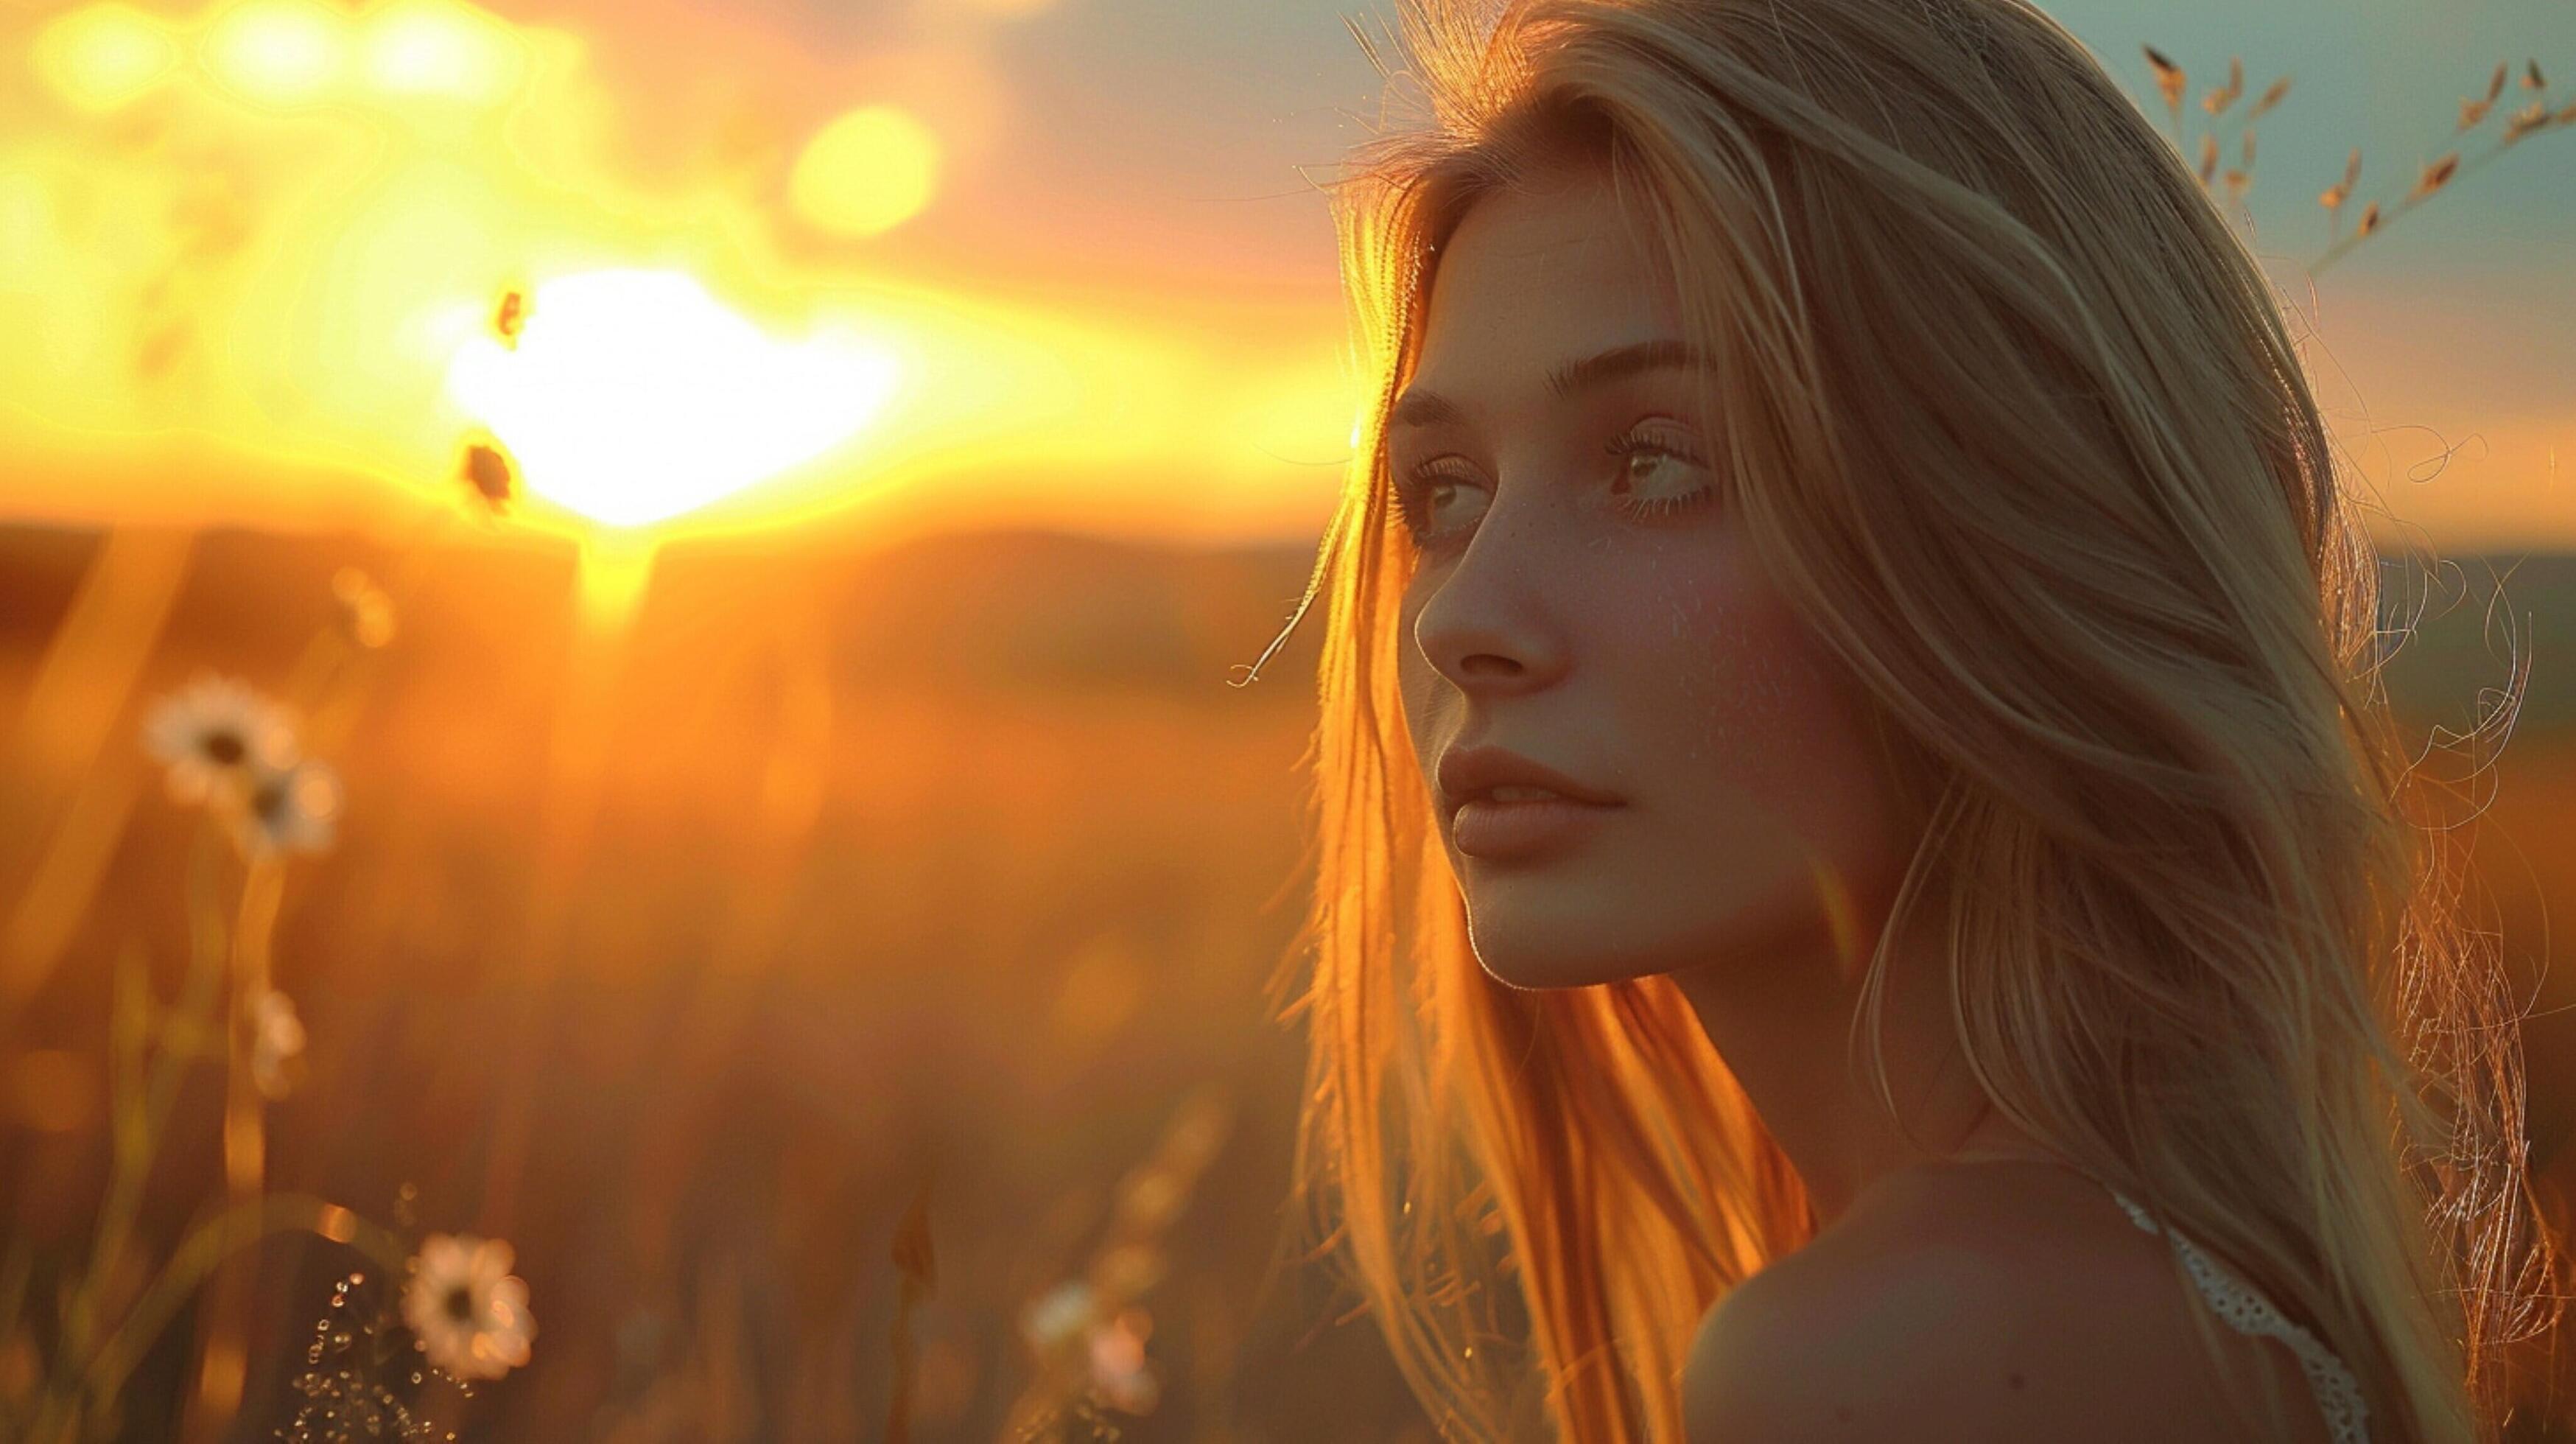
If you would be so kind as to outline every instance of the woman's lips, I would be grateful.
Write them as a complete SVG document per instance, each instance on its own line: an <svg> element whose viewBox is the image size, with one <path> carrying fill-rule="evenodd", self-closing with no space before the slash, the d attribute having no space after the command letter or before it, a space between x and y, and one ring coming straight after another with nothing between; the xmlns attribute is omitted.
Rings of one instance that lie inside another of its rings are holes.
<svg viewBox="0 0 2576 1444"><path fill-rule="evenodd" d="M1524 858L1557 850L1583 838L1619 806L1579 802L1557 796L1542 800L1502 801L1479 796L1460 804L1452 820L1452 839L1459 852L1489 860Z"/></svg>

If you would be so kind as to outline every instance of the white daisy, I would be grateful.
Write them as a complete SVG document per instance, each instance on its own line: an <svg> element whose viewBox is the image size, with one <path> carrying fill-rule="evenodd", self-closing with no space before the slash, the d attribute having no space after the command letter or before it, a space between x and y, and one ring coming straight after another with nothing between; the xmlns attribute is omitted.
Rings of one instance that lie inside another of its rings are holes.
<svg viewBox="0 0 2576 1444"><path fill-rule="evenodd" d="M273 1100L284 1098L295 1082L287 1066L302 1055L307 1035L288 996L273 989L263 993L254 1006L254 1036L251 1065L254 1080L263 1095Z"/></svg>
<svg viewBox="0 0 2576 1444"><path fill-rule="evenodd" d="M291 767L297 746L292 725L285 711L243 683L222 677L203 676L156 704L146 719L144 733L148 750L167 766L170 793L181 803L193 804L239 796L248 789L253 769Z"/></svg>
<svg viewBox="0 0 2576 1444"><path fill-rule="evenodd" d="M403 1301L404 1319L432 1363L459 1379L498 1378L528 1362L536 1329L527 1307L527 1289L524 1281L508 1273L515 1255L507 1241L436 1234L427 1237L414 1259Z"/></svg>
<svg viewBox="0 0 2576 1444"><path fill-rule="evenodd" d="M1159 1398L1159 1380L1145 1354L1145 1342L1151 1331L1150 1317L1140 1308L1130 1308L1093 1329L1088 1343L1092 1387L1104 1402L1125 1413L1140 1415L1152 1412Z"/></svg>
<svg viewBox="0 0 2576 1444"><path fill-rule="evenodd" d="M284 768L253 768L236 827L245 852L264 857L297 851L320 852L332 843L342 795L336 774L328 765L308 758Z"/></svg>

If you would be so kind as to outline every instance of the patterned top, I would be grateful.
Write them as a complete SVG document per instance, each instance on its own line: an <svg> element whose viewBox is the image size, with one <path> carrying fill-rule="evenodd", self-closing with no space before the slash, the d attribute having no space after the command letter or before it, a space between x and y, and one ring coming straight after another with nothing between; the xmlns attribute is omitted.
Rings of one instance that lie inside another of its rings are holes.
<svg viewBox="0 0 2576 1444"><path fill-rule="evenodd" d="M2139 1205L2114 1188L2108 1191L2139 1227L2149 1233L2166 1232L2193 1280L2221 1320L2241 1333L2278 1338L2292 1350L2310 1382L2335 1444L2369 1444L2366 1409L2358 1382L2344 1363L2306 1329L2283 1316L2270 1301L2224 1268L2182 1235L2160 1229Z"/></svg>

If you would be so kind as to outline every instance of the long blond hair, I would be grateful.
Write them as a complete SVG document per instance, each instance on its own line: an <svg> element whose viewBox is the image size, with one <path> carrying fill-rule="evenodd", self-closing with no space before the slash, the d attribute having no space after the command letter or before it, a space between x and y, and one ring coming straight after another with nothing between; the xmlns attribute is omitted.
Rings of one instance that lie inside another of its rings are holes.
<svg viewBox="0 0 2576 1444"><path fill-rule="evenodd" d="M1397 699L1395 615L1411 562L1389 507L1382 424L1410 371L1438 248L1476 197L1572 157L1639 201L1694 340L1717 357L1725 505L1898 745L1927 825L1892 906L1938 909L1957 1039L1996 1110L2223 1259L2355 1370L2380 1444L2492 1437L2505 1403L2500 1347L2554 1322L2557 1251L2527 1185L2517 1013L2489 936L2464 922L2462 859L2387 711L2378 559L2269 284L2187 166L2072 34L2019 0L1410 0L1398 13L1408 65L1379 70L1418 87L1429 122L1364 141L1333 194L1352 323L1375 398L1298 616L1327 601L1312 768L1314 901L1274 999L1312 1038L1295 1173L1306 1222L1366 1303L1416 1394L1449 1437L1681 1440L1678 1380L1691 1335L1715 1299L1816 1230L1804 1188L1667 976L1541 993L1504 987L1477 964ZM1884 949L1871 957L1862 1011L1875 1020ZM1873 1026L1870 1076L1894 1116Z"/></svg>

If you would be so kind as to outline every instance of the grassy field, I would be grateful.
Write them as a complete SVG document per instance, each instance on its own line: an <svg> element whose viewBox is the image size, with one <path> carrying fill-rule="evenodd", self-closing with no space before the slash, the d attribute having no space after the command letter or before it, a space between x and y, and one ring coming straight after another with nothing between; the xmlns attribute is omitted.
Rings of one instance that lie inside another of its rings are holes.
<svg viewBox="0 0 2576 1444"><path fill-rule="evenodd" d="M287 873L272 968L308 1033L302 1084L267 1110L265 1179L386 1222L508 1238L538 1326L531 1364L472 1393L396 1390L466 1439L835 1440L884 1437L902 1351L915 1438L1003 1438L1038 1373L1021 1331L1027 1306L1129 1242L1153 1398L1108 1418L1132 1440L1430 1440L1365 1319L1280 1246L1300 1043L1263 1000L1302 907L1297 762L1310 720L1314 625L1248 689L1224 685L1271 640L1304 583L1305 548L1193 553L1029 533L941 537L874 554L775 553L709 544L666 553L633 624L617 637L576 626L567 554L453 539L405 559L349 539L211 533L135 564L175 586L165 618L133 635L130 680L58 649L66 625L115 626L82 589L99 537L28 530L0 534L0 704L17 726L0 846L13 914L0 1201L40 1302L75 1274L112 1171L109 1078L117 960L136 959L163 998L179 993L191 945L187 881L197 817L167 801L138 737L151 700L210 670L293 696L333 618L333 575L353 562L395 590L395 630L306 711L346 793L335 846ZM2529 704L2493 778L2480 855L2506 945L2546 1011L2529 1029L2535 1163L2563 1173L2576 1101L2576 993L2546 970L2548 901L2576 888L2576 675L2558 657L2576 631L2576 558L2535 558L2505 589L2534 640ZM296 1413L306 1345L350 1250L295 1233L260 1246L237 1439L268 1439ZM2450 590L2390 675L2412 721L2463 728L2506 667L2476 581ZM223 1070L187 1072L137 1215L138 1256L162 1258L222 1176ZM140 1361L121 1397L120 1438L172 1438L204 1319L185 1314ZM50 934L21 900L77 821L113 812L96 870ZM905 1310L898 1226L921 1199L936 1273L926 1300ZM0 1351L0 1393L31 1388L24 1344Z"/></svg>

